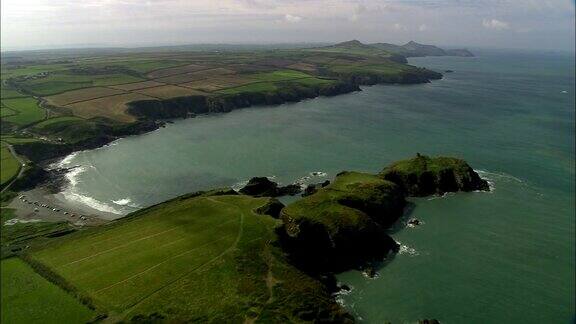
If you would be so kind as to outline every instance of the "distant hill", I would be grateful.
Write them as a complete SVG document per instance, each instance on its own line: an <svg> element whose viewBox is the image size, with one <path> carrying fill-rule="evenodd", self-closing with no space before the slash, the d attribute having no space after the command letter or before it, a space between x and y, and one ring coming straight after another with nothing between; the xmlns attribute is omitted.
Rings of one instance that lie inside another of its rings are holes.
<svg viewBox="0 0 576 324"><path fill-rule="evenodd" d="M411 41L403 45L397 45L386 43L378 43L370 44L369 46L388 51L395 54L399 54L408 57L438 56L454 56L471 57L475 55L466 49L454 49L446 50L433 45L420 44L413 41Z"/></svg>
<svg viewBox="0 0 576 324"><path fill-rule="evenodd" d="M395 61L405 63L405 58L410 57L439 56L455 56L470 57L474 56L471 52L466 49L452 49L446 50L433 45L422 44L412 41L402 45L398 45L387 43L383 43L365 44L357 40L352 40L328 46L318 47L310 50L334 53L339 53L376 56L387 57Z"/></svg>

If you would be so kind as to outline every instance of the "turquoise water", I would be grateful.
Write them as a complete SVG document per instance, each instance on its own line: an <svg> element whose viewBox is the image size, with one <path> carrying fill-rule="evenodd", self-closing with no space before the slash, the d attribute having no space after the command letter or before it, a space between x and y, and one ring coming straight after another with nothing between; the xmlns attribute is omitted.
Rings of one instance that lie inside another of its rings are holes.
<svg viewBox="0 0 576 324"><path fill-rule="evenodd" d="M404 228L402 220L391 235L402 244L402 251L380 269L378 279L368 279L355 270L337 277L353 287L352 293L339 298L353 313L367 323L411 323L423 318L436 318L445 323L569 323L574 315L575 260L574 145L574 55L499 51L478 51L475 58L422 58L410 60L412 64L439 70L455 70L442 80L423 85L366 87L362 92L273 107L250 108L229 113L179 121L153 133L122 139L105 148L73 154L60 164L68 166L79 165L69 176L73 183L62 195L78 204L122 214L187 192L219 186L239 185L252 176L275 176L278 182L289 183L314 171L326 172L329 179L342 170L378 171L389 162L419 153L461 156L491 181L494 189L489 193L471 193L413 200L415 207L411 214L425 223L417 228ZM321 176L309 181L322 181Z"/></svg>

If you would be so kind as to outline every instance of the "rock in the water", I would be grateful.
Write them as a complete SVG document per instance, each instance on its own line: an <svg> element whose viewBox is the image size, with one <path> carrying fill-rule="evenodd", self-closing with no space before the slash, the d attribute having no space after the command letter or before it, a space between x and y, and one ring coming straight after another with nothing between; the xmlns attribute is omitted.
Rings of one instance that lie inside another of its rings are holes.
<svg viewBox="0 0 576 324"><path fill-rule="evenodd" d="M386 234L385 229L393 223L401 216L405 200L397 185L373 175L354 172L343 172L338 175L332 184L320 189L315 193L291 204L282 210L281 215L283 225L278 231L283 246L295 263L310 271L335 271L349 269L373 260L382 259L389 251L397 251L399 246L391 237Z"/></svg>
<svg viewBox="0 0 576 324"><path fill-rule="evenodd" d="M395 183L409 196L425 196L435 194L443 194L447 192L485 190L489 190L489 186L486 180L481 179L479 175L463 160L449 157L437 157L433 158L418 154L415 158L394 163L383 170L379 175L384 179Z"/></svg>

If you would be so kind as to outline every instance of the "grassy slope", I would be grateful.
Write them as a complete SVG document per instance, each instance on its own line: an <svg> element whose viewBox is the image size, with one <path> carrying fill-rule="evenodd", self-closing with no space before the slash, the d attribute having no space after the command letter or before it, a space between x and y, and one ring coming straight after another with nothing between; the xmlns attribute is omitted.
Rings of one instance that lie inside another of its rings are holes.
<svg viewBox="0 0 576 324"><path fill-rule="evenodd" d="M2 308L1 317L1 323L85 323L93 316L93 312L81 304L71 296L33 271L26 263L17 258L10 258L1 261L0 265L1 271L1 304Z"/></svg>
<svg viewBox="0 0 576 324"><path fill-rule="evenodd" d="M336 177L333 183L317 192L316 194L297 201L289 205L285 209L285 214L294 219L303 218L313 221L325 224L330 231L336 231L343 225L349 226L361 222L364 216L363 213L356 209L338 203L342 198L350 196L352 192L361 198L368 199L373 190L363 191L362 186L376 185L393 186L393 184L389 183L374 175L356 172L346 172Z"/></svg>
<svg viewBox="0 0 576 324"><path fill-rule="evenodd" d="M21 166L19 161L13 156L6 145L3 142L1 145L0 159L1 157L0 164L0 186L2 186L9 181L18 174Z"/></svg>
<svg viewBox="0 0 576 324"><path fill-rule="evenodd" d="M253 210L267 202L266 198L257 199L244 196L213 196L176 200L153 207L133 217L108 226L66 237L56 244L32 254L33 258L43 263L93 299L98 307L128 318L138 314L148 315L157 312L174 319L223 322L227 321L242 322L246 319L285 321L293 320L295 309L332 305L329 296L322 285L287 264L277 249L269 243L274 239L273 231L276 221L266 216L254 214Z"/></svg>
<svg viewBox="0 0 576 324"><path fill-rule="evenodd" d="M16 124L20 126L24 126L38 121L44 119L46 113L42 109L38 107L37 101L33 98L29 97L24 98L8 99L2 100L2 105L6 107L15 112L15 114L4 118L6 120L12 123Z"/></svg>

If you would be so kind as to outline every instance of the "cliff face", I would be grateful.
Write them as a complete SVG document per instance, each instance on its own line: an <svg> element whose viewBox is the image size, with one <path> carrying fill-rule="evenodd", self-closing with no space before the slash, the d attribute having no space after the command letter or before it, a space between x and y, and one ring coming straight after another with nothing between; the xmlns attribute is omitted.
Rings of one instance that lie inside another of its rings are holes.
<svg viewBox="0 0 576 324"><path fill-rule="evenodd" d="M357 91L360 91L359 85L355 84L343 82L337 82L333 84L307 87L288 84L273 92L265 92L241 93L230 95L208 96L196 96L182 97L163 100L152 100L136 101L129 104L128 112L133 115L141 119L158 119L183 118L197 114L229 112L233 110L252 106L265 105L275 105L290 102L295 102L310 98L314 98L320 96L330 96Z"/></svg>
<svg viewBox="0 0 576 324"><path fill-rule="evenodd" d="M489 190L489 186L486 180L481 179L479 175L464 161L459 159L454 158L442 157L432 158L418 154L415 158L397 162L385 168L380 174L382 178L395 183L409 196L425 196L435 194L443 194L447 192L485 190Z"/></svg>
<svg viewBox="0 0 576 324"><path fill-rule="evenodd" d="M294 262L304 269L315 272L346 270L383 257L389 252L398 250L398 244L384 231L401 216L405 202L404 197L396 185L372 175L354 172L343 172L337 176L333 183L311 195L289 205L282 210L280 217L284 225L277 230L283 247L287 251Z"/></svg>

